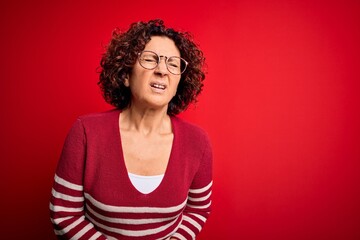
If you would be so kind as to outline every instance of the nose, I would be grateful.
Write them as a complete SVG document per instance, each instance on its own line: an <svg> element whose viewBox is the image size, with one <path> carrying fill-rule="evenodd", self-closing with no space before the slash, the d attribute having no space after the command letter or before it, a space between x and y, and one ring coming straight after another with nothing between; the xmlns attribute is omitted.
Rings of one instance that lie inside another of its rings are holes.
<svg viewBox="0 0 360 240"><path fill-rule="evenodd" d="M166 57L162 56L161 57L160 55L160 59L158 64L156 68L155 67L155 72L159 74L163 75L167 74Z"/></svg>

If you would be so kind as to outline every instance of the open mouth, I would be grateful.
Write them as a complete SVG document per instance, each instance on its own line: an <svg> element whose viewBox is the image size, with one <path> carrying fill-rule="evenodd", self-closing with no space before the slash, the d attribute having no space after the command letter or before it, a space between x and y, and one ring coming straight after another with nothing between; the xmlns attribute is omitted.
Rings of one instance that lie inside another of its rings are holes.
<svg viewBox="0 0 360 240"><path fill-rule="evenodd" d="M164 90L165 90L166 86L166 85L161 84L157 83L151 83L150 86L157 89Z"/></svg>

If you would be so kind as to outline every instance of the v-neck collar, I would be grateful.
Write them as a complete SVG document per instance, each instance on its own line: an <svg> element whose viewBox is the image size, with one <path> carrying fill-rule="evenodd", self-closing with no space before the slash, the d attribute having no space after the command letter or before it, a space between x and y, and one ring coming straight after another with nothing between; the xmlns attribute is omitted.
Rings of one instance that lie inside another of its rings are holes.
<svg viewBox="0 0 360 240"><path fill-rule="evenodd" d="M141 195L146 196L150 195L155 194L163 188L169 178L170 172L172 168L174 155L175 147L177 143L177 138L176 127L175 118L172 116L170 116L171 124L172 128L173 138L170 154L167 166L162 180L158 187L153 191L147 194L142 193L136 189L134 185L132 183L129 177L125 161L122 143L121 139L120 126L120 118L121 110L117 110L116 119L115 123L117 127L114 127L116 134L117 146L119 146L120 159L119 160L121 172L118 174L124 174L122 175L127 176L123 178L126 179L126 184L131 185L130 189L131 189Z"/></svg>

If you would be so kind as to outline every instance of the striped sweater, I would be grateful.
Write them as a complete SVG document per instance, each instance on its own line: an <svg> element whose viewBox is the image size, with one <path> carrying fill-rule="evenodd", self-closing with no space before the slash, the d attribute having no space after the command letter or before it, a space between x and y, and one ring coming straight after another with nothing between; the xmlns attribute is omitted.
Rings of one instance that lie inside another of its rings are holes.
<svg viewBox="0 0 360 240"><path fill-rule="evenodd" d="M50 204L50 212L55 234L61 239L167 239L171 237L178 239L194 239L200 231L209 215L211 206L212 168L212 152L207 135L199 128L176 117L171 117L174 136L173 144L168 165L163 180L153 192L146 194L139 192L130 181L123 157L119 126L119 109L106 112L79 117L67 135L55 175Z"/></svg>

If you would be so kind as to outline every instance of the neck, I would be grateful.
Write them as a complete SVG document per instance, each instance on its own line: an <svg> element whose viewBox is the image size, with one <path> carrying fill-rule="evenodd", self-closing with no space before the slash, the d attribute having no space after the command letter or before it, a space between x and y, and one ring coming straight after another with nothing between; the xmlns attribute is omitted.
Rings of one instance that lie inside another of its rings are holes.
<svg viewBox="0 0 360 240"><path fill-rule="evenodd" d="M172 132L171 127L171 122L170 118L167 114L167 109L158 110L148 109L141 109L134 107L136 106L131 106L130 108L123 110L120 116L121 128L130 131L135 131L144 135L159 134L166 134Z"/></svg>

